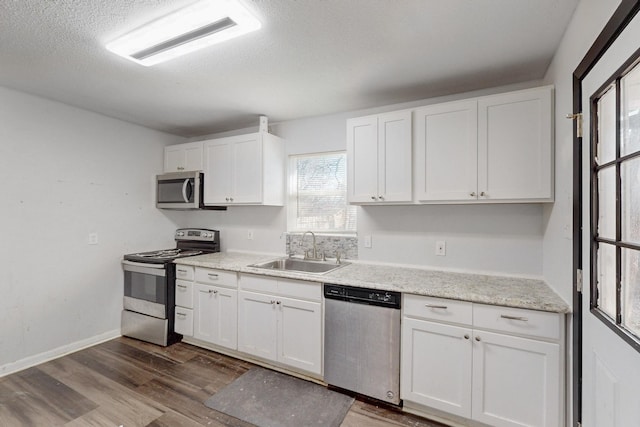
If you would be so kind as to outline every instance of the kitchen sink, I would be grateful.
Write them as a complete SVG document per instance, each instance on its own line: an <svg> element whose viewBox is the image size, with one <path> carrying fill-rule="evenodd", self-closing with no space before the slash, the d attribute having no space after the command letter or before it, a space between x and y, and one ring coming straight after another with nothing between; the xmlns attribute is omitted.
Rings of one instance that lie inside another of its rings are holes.
<svg viewBox="0 0 640 427"><path fill-rule="evenodd" d="M302 272L308 273L321 274L327 273L334 270L350 264L351 263L343 262L340 264L336 264L335 261L317 261L292 258L281 258L265 262L249 265L251 267L274 270Z"/></svg>

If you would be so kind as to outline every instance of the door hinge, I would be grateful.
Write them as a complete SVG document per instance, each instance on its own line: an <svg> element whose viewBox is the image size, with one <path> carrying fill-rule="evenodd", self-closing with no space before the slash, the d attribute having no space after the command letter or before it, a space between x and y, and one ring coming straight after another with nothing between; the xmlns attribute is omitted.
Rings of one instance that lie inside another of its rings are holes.
<svg viewBox="0 0 640 427"><path fill-rule="evenodd" d="M583 134L583 117L582 113L577 113L573 114L567 114L566 117L567 119L576 120L576 126L577 136L578 138L582 138Z"/></svg>
<svg viewBox="0 0 640 427"><path fill-rule="evenodd" d="M576 272L576 289L578 293L582 293L583 287L583 273L581 269L577 269Z"/></svg>

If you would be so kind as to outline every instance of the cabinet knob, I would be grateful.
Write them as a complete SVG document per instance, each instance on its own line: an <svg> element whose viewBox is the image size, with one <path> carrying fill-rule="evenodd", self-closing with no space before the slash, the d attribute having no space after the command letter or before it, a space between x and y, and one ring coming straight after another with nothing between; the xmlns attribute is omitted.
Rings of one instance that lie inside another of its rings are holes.
<svg viewBox="0 0 640 427"><path fill-rule="evenodd" d="M478 343L479 342L481 341L481 338L478 336L476 336L475 339Z"/></svg>
<svg viewBox="0 0 640 427"><path fill-rule="evenodd" d="M371 196L372 201L373 200L376 200L376 197L375 196Z"/></svg>
<svg viewBox="0 0 640 427"><path fill-rule="evenodd" d="M275 300L271 300L270 303L271 305L275 304Z"/></svg>
<svg viewBox="0 0 640 427"><path fill-rule="evenodd" d="M384 198L381 194L379 197L378 195L379 200L384 200Z"/></svg>
<svg viewBox="0 0 640 427"><path fill-rule="evenodd" d="M234 199L231 197L230 196L229 201L233 202Z"/></svg>
<svg viewBox="0 0 640 427"><path fill-rule="evenodd" d="M465 334L464 337L464 339L468 340L470 338L468 334Z"/></svg>
<svg viewBox="0 0 640 427"><path fill-rule="evenodd" d="M488 196L484 191L480 193L481 198L482 197L486 197Z"/></svg>
<svg viewBox="0 0 640 427"><path fill-rule="evenodd" d="M279 305L281 304L281 301L276 301L276 304Z"/></svg>
<svg viewBox="0 0 640 427"><path fill-rule="evenodd" d="M472 197L476 197L476 193L475 192L471 192L470 195Z"/></svg>

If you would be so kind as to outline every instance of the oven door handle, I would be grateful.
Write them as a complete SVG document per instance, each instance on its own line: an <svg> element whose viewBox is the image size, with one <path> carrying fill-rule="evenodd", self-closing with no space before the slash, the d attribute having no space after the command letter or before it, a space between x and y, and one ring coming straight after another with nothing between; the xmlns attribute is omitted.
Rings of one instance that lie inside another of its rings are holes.
<svg viewBox="0 0 640 427"><path fill-rule="evenodd" d="M165 268L164 264L153 264L123 260L122 263L124 270L146 274L150 274L156 276L166 276Z"/></svg>

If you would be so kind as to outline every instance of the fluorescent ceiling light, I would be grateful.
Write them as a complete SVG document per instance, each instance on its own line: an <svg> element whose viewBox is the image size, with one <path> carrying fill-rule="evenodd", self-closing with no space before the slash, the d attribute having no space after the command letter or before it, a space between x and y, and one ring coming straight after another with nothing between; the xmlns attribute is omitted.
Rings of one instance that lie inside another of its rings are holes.
<svg viewBox="0 0 640 427"><path fill-rule="evenodd" d="M146 66L154 65L203 48L256 30L261 27L261 23L254 17L240 4L235 0L204 0L151 22L105 45L107 49L130 60Z"/></svg>

